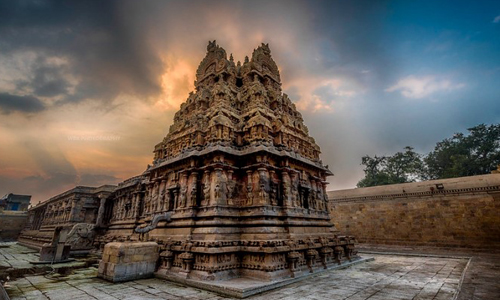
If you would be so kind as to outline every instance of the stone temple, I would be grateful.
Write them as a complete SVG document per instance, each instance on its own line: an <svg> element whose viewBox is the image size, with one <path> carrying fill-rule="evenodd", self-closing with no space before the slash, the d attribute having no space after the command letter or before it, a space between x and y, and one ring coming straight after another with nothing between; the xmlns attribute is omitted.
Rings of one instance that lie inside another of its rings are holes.
<svg viewBox="0 0 500 300"><path fill-rule="evenodd" d="M243 63L236 62L214 41L208 44L206 55L197 69L195 87L177 113L167 135L154 149L154 160L144 173L120 183L110 196L100 198L94 247L106 254L106 244L113 242L115 249L134 241L158 245L159 263L153 266L156 276L187 278L208 281L216 281L241 277L256 278L271 281L280 278L288 278L339 264L356 256L353 237L340 235L331 222L327 205L326 177L332 174L320 159L320 148L309 134L301 115L287 95L282 93L280 75L267 44L263 44L253 51L251 58L246 57Z"/></svg>

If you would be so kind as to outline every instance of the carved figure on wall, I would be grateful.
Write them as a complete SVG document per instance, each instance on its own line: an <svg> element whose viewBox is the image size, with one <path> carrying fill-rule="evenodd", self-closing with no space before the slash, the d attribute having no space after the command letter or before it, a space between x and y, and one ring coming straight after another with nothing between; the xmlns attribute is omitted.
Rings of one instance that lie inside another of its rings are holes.
<svg viewBox="0 0 500 300"><path fill-rule="evenodd" d="M153 187L151 192L152 196L150 200L150 211L151 213L156 211L156 206L158 202L159 195L158 190L158 183L156 182Z"/></svg>
<svg viewBox="0 0 500 300"><path fill-rule="evenodd" d="M234 194L235 190L236 182L232 180L231 180L226 183L226 195L227 201L229 205L233 205L234 203Z"/></svg>
<svg viewBox="0 0 500 300"><path fill-rule="evenodd" d="M269 195L265 188L265 185L262 183L261 182L259 193L260 201L262 201L262 204L268 204L269 202Z"/></svg>
<svg viewBox="0 0 500 300"><path fill-rule="evenodd" d="M202 206L205 206L209 204L210 200L210 184L207 179L206 181L203 185L203 195Z"/></svg>
<svg viewBox="0 0 500 300"><path fill-rule="evenodd" d="M196 206L197 202L197 185L195 184L194 183L191 190L191 194L190 197L191 201L190 206Z"/></svg>
<svg viewBox="0 0 500 300"><path fill-rule="evenodd" d="M173 207L173 199L172 194L171 192L167 190L166 193L166 200L165 207L166 205L165 209L167 210L171 210Z"/></svg>
<svg viewBox="0 0 500 300"><path fill-rule="evenodd" d="M246 188L246 204L247 206L251 206L253 203L253 190L252 185L248 184Z"/></svg>
<svg viewBox="0 0 500 300"><path fill-rule="evenodd" d="M221 199L221 190L219 184L216 184L214 188L214 194L216 201L220 201Z"/></svg>
<svg viewBox="0 0 500 300"><path fill-rule="evenodd" d="M270 195L271 205L275 206L278 205L277 192L277 187L275 183L273 181L271 184L271 188Z"/></svg>
<svg viewBox="0 0 500 300"><path fill-rule="evenodd" d="M184 208L186 206L187 198L187 187L185 186L184 185L181 189L179 199L179 206L180 208Z"/></svg>

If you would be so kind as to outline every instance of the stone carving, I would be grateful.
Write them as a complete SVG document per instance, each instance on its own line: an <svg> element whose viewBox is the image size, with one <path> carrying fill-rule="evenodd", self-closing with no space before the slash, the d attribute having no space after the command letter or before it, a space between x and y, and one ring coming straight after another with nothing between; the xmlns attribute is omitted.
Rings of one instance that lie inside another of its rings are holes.
<svg viewBox="0 0 500 300"><path fill-rule="evenodd" d="M66 238L66 244L70 245L72 249L80 249L91 248L95 235L94 227L95 229L95 224L83 223L75 224L68 234Z"/></svg>
<svg viewBox="0 0 500 300"><path fill-rule="evenodd" d="M172 213L170 212L164 212L166 213L159 214L154 216L153 219L150 224L144 224L140 226L136 227L134 231L137 233L146 233L154 229L158 224L158 222L163 221L170 222Z"/></svg>
<svg viewBox="0 0 500 300"><path fill-rule="evenodd" d="M246 205L249 206L253 204L253 189L251 185L247 185L246 192Z"/></svg>
<svg viewBox="0 0 500 300"><path fill-rule="evenodd" d="M182 208L186 206L187 200L187 187L185 186L184 185L181 189L181 190L179 198L179 207Z"/></svg>

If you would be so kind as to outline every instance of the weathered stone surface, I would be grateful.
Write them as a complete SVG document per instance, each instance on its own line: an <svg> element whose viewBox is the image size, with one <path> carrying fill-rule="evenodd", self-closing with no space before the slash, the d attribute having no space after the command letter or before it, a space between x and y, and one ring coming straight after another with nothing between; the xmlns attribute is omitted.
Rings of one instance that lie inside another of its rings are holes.
<svg viewBox="0 0 500 300"><path fill-rule="evenodd" d="M26 224L28 215L27 212L17 211L0 211L0 241L15 241L18 237L24 228Z"/></svg>
<svg viewBox="0 0 500 300"><path fill-rule="evenodd" d="M330 209L332 220L339 230L356 236L360 242L374 244L452 246L496 249L500 248L500 174L486 175L373 187L328 192Z"/></svg>
<svg viewBox="0 0 500 300"><path fill-rule="evenodd" d="M159 255L159 249L158 244L151 242L126 242L122 243L118 242L107 243L104 249L102 259L99 264L98 275L100 277L113 282L118 282L134 280L144 278L152 277L155 270Z"/></svg>

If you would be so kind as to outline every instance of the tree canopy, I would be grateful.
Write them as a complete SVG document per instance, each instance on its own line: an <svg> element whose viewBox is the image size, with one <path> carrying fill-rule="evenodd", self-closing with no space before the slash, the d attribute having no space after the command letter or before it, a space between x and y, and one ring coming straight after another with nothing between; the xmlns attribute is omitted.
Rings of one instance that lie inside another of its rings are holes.
<svg viewBox="0 0 500 300"><path fill-rule="evenodd" d="M427 167L427 174L430 179L448 178L477 175L490 173L500 162L500 124L486 126L485 124L481 124L468 129L469 134L465 135L461 133L457 133L452 137L437 143L434 149L426 156L424 160Z"/></svg>
<svg viewBox="0 0 500 300"><path fill-rule="evenodd" d="M364 166L365 177L356 185L359 187L365 187L398 183L411 182L420 179L423 172L424 167L421 155L415 152L412 147L405 147L404 152L398 152L392 156L374 156L373 158L369 156L365 156L361 159Z"/></svg>
<svg viewBox="0 0 500 300"><path fill-rule="evenodd" d="M424 156L415 152L412 147L405 147L403 152L398 152L391 156L364 156L361 163L364 167L365 177L357 183L357 187L364 187L400 183L429 179L438 179L487 174L500 165L500 124L490 125L481 124L468 129L468 134L456 133L451 137L437 143L433 151Z"/></svg>

